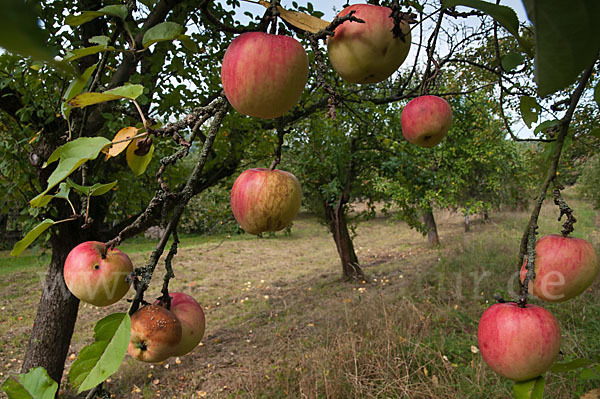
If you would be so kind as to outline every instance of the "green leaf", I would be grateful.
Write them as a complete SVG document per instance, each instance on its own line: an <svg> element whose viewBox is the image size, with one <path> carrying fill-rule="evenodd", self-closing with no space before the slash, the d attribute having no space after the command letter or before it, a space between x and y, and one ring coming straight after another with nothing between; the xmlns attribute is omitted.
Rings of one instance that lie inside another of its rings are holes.
<svg viewBox="0 0 600 399"><path fill-rule="evenodd" d="M538 134L540 132L544 132L550 128L556 126L560 123L560 120L548 120L539 124L534 130L534 134Z"/></svg>
<svg viewBox="0 0 600 399"><path fill-rule="evenodd" d="M83 107L108 101L116 100L125 98L130 99L135 99L143 93L144 87L138 84L131 84L118 87L101 93L89 92L80 94L73 98L69 103L73 107Z"/></svg>
<svg viewBox="0 0 600 399"><path fill-rule="evenodd" d="M71 82L65 93L64 98L63 96L64 101L61 105L61 111L64 118L67 119L69 118L72 107L67 103L82 91L86 85L97 66L97 63L87 68L82 75L77 78Z"/></svg>
<svg viewBox="0 0 600 399"><path fill-rule="evenodd" d="M116 49L111 46L102 45L93 46L79 49L70 50L63 59L66 61L73 61L80 58L84 57L88 55L95 54L105 51L111 51Z"/></svg>
<svg viewBox="0 0 600 399"><path fill-rule="evenodd" d="M183 33L184 29L182 25L172 22L164 22L154 26L144 33L142 41L144 48L147 48L154 43L161 41L165 41L177 39Z"/></svg>
<svg viewBox="0 0 600 399"><path fill-rule="evenodd" d="M73 27L79 26L96 18L100 16L107 15L114 16L120 18L124 20L127 16L128 12L126 5L112 5L104 7L97 11L85 11L80 14L76 16L70 15L65 18L65 23Z"/></svg>
<svg viewBox="0 0 600 399"><path fill-rule="evenodd" d="M545 386L545 381L543 376L528 381L520 382L516 382L513 386L513 399L543 399L543 395Z"/></svg>
<svg viewBox="0 0 600 399"><path fill-rule="evenodd" d="M70 192L70 188L71 188L68 184L63 182L59 186L59 192L53 196L56 198L59 198L67 200Z"/></svg>
<svg viewBox="0 0 600 399"><path fill-rule="evenodd" d="M95 159L103 148L111 144L111 141L103 137L82 137L65 144L54 151L44 165L43 168L59 159L59 163L48 179L48 185L45 191L40 194L30 201L31 207L38 207L44 197L51 189L62 181L89 159Z"/></svg>
<svg viewBox="0 0 600 399"><path fill-rule="evenodd" d="M94 36L91 38L89 40L90 43L101 45L108 46L109 41L110 43L110 38L107 36L101 35L99 36Z"/></svg>
<svg viewBox="0 0 600 399"><path fill-rule="evenodd" d="M16 243L11 251L11 256L17 257L36 239L45 231L51 226L55 224L54 220L49 219L45 219L25 235L25 237Z"/></svg>
<svg viewBox="0 0 600 399"><path fill-rule="evenodd" d="M76 360L73 364L69 373L69 378L73 386L78 388L78 393L91 389L103 381L119 369L126 352L130 337L131 321L128 313L116 313L105 317L98 322L94 329L94 336L95 342L90 345L84 347Z"/></svg>
<svg viewBox="0 0 600 399"><path fill-rule="evenodd" d="M526 11L535 28L535 77L538 87L538 93L542 97L564 88L573 83L582 71L592 65L597 56L600 49L600 25L597 20L600 13L600 0L575 0L568 3L568 17L565 13L565 2L561 0L523 0Z"/></svg>
<svg viewBox="0 0 600 399"><path fill-rule="evenodd" d="M590 135L591 135L600 139L600 128L595 128L591 130Z"/></svg>
<svg viewBox="0 0 600 399"><path fill-rule="evenodd" d="M182 34L177 36L177 39L180 40L184 47L185 47L189 50L196 53L199 52L199 48L197 43L189 36L187 35Z"/></svg>
<svg viewBox="0 0 600 399"><path fill-rule="evenodd" d="M128 147L126 153L126 159L129 166L136 176L142 175L145 171L152 158L154 150L154 145L152 144L148 153L142 156L137 156L134 152L138 148L135 140Z"/></svg>
<svg viewBox="0 0 600 399"><path fill-rule="evenodd" d="M596 366L597 367L582 370L578 377L581 380L599 380L600 378L600 366Z"/></svg>
<svg viewBox="0 0 600 399"><path fill-rule="evenodd" d="M579 358L572 361L564 363L557 363L552 366L551 371L555 373L562 373L566 372L580 368L589 366L597 363L596 361L589 359L583 358Z"/></svg>
<svg viewBox="0 0 600 399"><path fill-rule="evenodd" d="M524 62L525 58L521 53L512 52L507 54L502 57L501 62L502 67L505 71L509 72L515 69Z"/></svg>
<svg viewBox="0 0 600 399"><path fill-rule="evenodd" d="M97 183L92 186L85 186L79 185L75 183L71 180L67 178L67 184L74 189L79 192L86 196L99 196L104 194L111 190L119 181L115 181L110 183L103 184Z"/></svg>
<svg viewBox="0 0 600 399"><path fill-rule="evenodd" d="M36 59L47 60L52 60L55 54L47 44L48 36L38 25L38 18L31 4L26 3L22 0L3 0L2 5L2 13L0 13L0 46L13 53L21 54L27 56L31 56Z"/></svg>
<svg viewBox="0 0 600 399"><path fill-rule="evenodd" d="M530 128L533 123L537 122L539 113L541 111L541 107L536 102L535 98L527 96L522 96L520 99L520 109L522 118L526 125Z"/></svg>
<svg viewBox="0 0 600 399"><path fill-rule="evenodd" d="M57 382L50 378L46 371L43 367L38 367L31 369L27 374L20 374L13 378L10 378L5 381L2 386L2 390L7 394L9 399L54 399L58 386Z"/></svg>

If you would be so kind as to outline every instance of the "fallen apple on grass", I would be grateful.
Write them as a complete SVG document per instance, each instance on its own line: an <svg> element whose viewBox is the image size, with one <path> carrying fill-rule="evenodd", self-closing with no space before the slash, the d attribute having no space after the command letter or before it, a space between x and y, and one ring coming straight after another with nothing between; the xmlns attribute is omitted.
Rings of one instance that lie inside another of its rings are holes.
<svg viewBox="0 0 600 399"><path fill-rule="evenodd" d="M337 16L342 17L354 11L353 16L365 22L346 21L334 29L334 35L328 39L327 45L329 58L334 70L345 80L352 83L364 84L381 82L391 76L400 66L404 61L409 53L411 42L410 28L408 23L404 21L399 25L405 36L403 39L399 37L395 38L392 32L394 22L390 15L392 10L386 7L364 4L357 4L344 8Z"/></svg>
<svg viewBox="0 0 600 399"><path fill-rule="evenodd" d="M131 317L131 331L130 340L127 351L129 355L138 360L145 362L155 363L163 361L174 355L177 348L182 338L182 325L175 315L164 307L152 304L144 306L137 310Z"/></svg>
<svg viewBox="0 0 600 399"><path fill-rule="evenodd" d="M506 378L516 381L525 381L539 376L546 372L554 363L559 353L561 338L560 330L556 319L550 312L539 306L528 304L523 308L512 302L493 304L483 314L478 325L478 341L480 352L485 362L493 371Z"/></svg>
<svg viewBox="0 0 600 399"><path fill-rule="evenodd" d="M170 292L169 295L171 297L170 310L181 323L182 331L182 335L181 340L175 349L172 356L182 356L190 352L197 347L203 337L205 330L205 315L203 309L194 298L184 293L176 292ZM154 303L158 304L159 300Z"/></svg>
<svg viewBox="0 0 600 399"><path fill-rule="evenodd" d="M127 255L118 249L112 248L107 250L105 243L94 241L88 241L80 244L71 250L65 261L63 273L65 282L69 290L82 301L97 306L108 306L120 300L129 290L130 284L127 278L133 271L133 267L131 261Z"/></svg>
<svg viewBox="0 0 600 399"><path fill-rule="evenodd" d="M534 265L535 277L533 282L529 282L529 292L541 299L551 302L560 302L568 300L583 293L594 281L600 271L600 263L598 255L591 244L584 239L568 237L553 234L542 237L538 240L535 247L536 255ZM524 281L526 273L526 263L521 268L520 281Z"/></svg>
<svg viewBox="0 0 600 399"><path fill-rule="evenodd" d="M306 85L308 74L308 58L306 52L300 43L292 37L281 35L276 35L259 32L248 32L240 35L231 42L227 49L222 62L221 78L226 97L234 109L240 113L246 115L268 119L275 118L282 115L291 109L298 101Z"/></svg>
<svg viewBox="0 0 600 399"><path fill-rule="evenodd" d="M440 143L449 130L452 124L452 110L449 104L442 98L431 95L424 95L411 100L403 109L401 115L401 122L402 132L406 140L421 147L430 148Z"/></svg>
<svg viewBox="0 0 600 399"><path fill-rule="evenodd" d="M231 192L231 204L234 217L239 224L247 233L254 234L269 232L280 231L290 224L299 210L301 203L301 187L299 182L293 174L280 170L271 170L264 168L247 169L236 179Z"/></svg>

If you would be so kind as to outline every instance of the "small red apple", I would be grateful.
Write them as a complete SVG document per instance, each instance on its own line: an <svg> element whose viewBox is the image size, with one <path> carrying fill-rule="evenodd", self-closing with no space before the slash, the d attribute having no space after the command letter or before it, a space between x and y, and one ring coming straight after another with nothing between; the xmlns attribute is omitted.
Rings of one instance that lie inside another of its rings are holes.
<svg viewBox="0 0 600 399"><path fill-rule="evenodd" d="M171 297L170 310L177 318L180 322L182 327L182 337L180 342L174 351L173 356L182 356L192 351L200 343L205 331L205 315L203 309L194 298L184 293L176 292L170 292L169 295Z"/></svg>
<svg viewBox="0 0 600 399"><path fill-rule="evenodd" d="M560 348L561 336L558 323L554 316L544 308L529 304L523 309L516 304L507 302L490 306L483 314L480 320L478 330L478 342L480 351L484 360L493 371L506 378L516 381L524 381L540 376L548 370L556 360Z"/></svg>
<svg viewBox="0 0 600 399"><path fill-rule="evenodd" d="M534 265L535 276L533 283L529 281L529 292L541 299L551 302L561 302L572 298L584 292L594 281L600 269L599 257L593 247L588 241L578 238L564 237L560 235L547 235L538 240L535 247L536 255ZM525 263L521 269L521 280L523 282L526 274Z"/></svg>
<svg viewBox="0 0 600 399"><path fill-rule="evenodd" d="M333 36L329 38L327 45L329 58L334 69L345 81L361 84L381 82L391 76L405 60L409 52L411 43L410 28L407 22L402 22L400 27L405 35L404 40L400 38L394 38L392 31L394 24L393 20L390 16L392 11L387 7L364 4L357 4L344 8L337 16L342 17L353 11L355 17L361 19L364 23L349 21L344 22L335 29Z"/></svg>
<svg viewBox="0 0 600 399"><path fill-rule="evenodd" d="M424 95L411 100L403 109L401 115L401 122L402 132L406 140L422 147L430 148L440 143L449 130L452 124L452 111L450 105L442 98L431 95Z"/></svg>
<svg viewBox="0 0 600 399"><path fill-rule="evenodd" d="M236 111L242 114L261 118L270 119L280 116L288 111L297 103L306 85L308 74L308 57L302 45L292 37L281 35L274 35L261 32L248 32L240 35L233 40L227 49L222 62L221 78L226 97Z"/></svg>
<svg viewBox="0 0 600 399"><path fill-rule="evenodd" d="M113 248L107 251L105 243L94 241L88 241L78 245L70 251L65 261L63 273L65 282L69 290L82 301L98 306L107 306L118 301L128 292L130 284L127 278L133 270L132 262L127 255L118 249Z"/></svg>
<svg viewBox="0 0 600 399"><path fill-rule="evenodd" d="M262 232L282 230L290 224L296 215L301 205L301 187L299 182L293 174L280 170L271 170L263 168L246 169L236 180L231 191L231 204L233 213L237 221L244 230L251 234L258 234Z"/></svg>
<svg viewBox="0 0 600 399"><path fill-rule="evenodd" d="M156 305L146 305L135 312L131 317L131 333L130 340L127 351L131 356L141 361L153 363L164 361L175 354L175 351L181 340L182 336L182 327L180 322L172 312L163 307Z"/></svg>

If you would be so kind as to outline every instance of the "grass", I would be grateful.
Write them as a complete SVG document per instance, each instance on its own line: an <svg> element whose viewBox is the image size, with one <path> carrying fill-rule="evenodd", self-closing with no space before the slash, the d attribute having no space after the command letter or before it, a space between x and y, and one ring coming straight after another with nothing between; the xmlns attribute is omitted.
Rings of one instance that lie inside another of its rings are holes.
<svg viewBox="0 0 600 399"><path fill-rule="evenodd" d="M191 294L206 308L207 332L200 347L187 356L151 366L127 358L107 386L117 397L246 398L506 398L511 396L511 383L493 374L483 362L477 348L476 329L480 315L493 301L496 291L509 298L516 288L517 257L520 237L529 215L522 212L493 213L491 223L484 224L476 220L470 233L463 233L461 216L444 212L436 214L443 246L440 250L427 247L426 240L402 223L380 218L359 224L354 246L370 281L350 283L341 281L341 269L332 239L326 229L306 214L295 222L292 235L263 239L242 235L231 239L186 237L174 262L176 276L170 288ZM39 283L32 268L9 274L9 285L0 289L0 357L9 359L3 373L18 371L34 311ZM600 284L596 283L582 296L562 304L544 305L558 318L563 334L560 362L580 357L597 358L600 354ZM580 381L575 374L547 374L546 398L578 398L590 389L600 388L599 380ZM126 302L103 309L82 305L71 350L74 355L91 340L93 324L103 315L126 309ZM567 196L579 219L574 235L589 239L597 249L600 245L600 216L589 205ZM542 235L560 230L554 205L545 204L539 223ZM137 265L145 261L154 243L139 241L124 247ZM148 296L157 296L162 281L159 269Z"/></svg>

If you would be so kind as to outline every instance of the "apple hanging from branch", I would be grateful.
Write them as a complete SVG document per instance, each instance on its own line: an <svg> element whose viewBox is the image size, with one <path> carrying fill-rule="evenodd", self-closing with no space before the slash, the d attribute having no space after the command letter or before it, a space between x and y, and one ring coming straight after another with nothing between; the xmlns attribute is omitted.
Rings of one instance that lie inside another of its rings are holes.
<svg viewBox="0 0 600 399"><path fill-rule="evenodd" d="M247 169L236 179L231 192L231 204L233 213L238 223L247 233L254 234L271 231L280 231L290 224L299 210L301 203L301 187L299 182L293 174L280 170L271 170L264 168Z"/></svg>
<svg viewBox="0 0 600 399"><path fill-rule="evenodd" d="M533 282L529 282L529 292L541 299L551 302L560 302L568 300L583 293L594 281L600 271L600 263L598 255L591 244L584 239L568 237L553 234L542 237L538 240L535 247L536 255L534 265L535 277ZM526 260L521 269L520 280L524 281L526 273Z"/></svg>
<svg viewBox="0 0 600 399"><path fill-rule="evenodd" d="M380 82L391 76L405 60L409 52L411 43L410 26L405 20L399 25L405 37L394 37L392 30L394 26L394 21L390 16L392 12L391 8L365 4L357 4L344 8L337 16L342 17L354 11L353 16L365 22L346 21L334 29L334 36L329 38L327 44L329 58L334 70L345 80L351 83L363 84Z"/></svg>
<svg viewBox="0 0 600 399"><path fill-rule="evenodd" d="M94 241L88 241L78 245L70 251L65 261L63 274L66 285L73 294L82 301L97 306L108 306L120 300L129 290L130 284L127 277L134 271L131 261L127 255L118 249L112 248L107 250L105 243Z"/></svg>
<svg viewBox="0 0 600 399"><path fill-rule="evenodd" d="M452 124L452 110L449 104L442 98L431 95L424 95L411 100L403 109L401 115L401 120L402 132L406 140L421 147L430 148L440 143L449 130Z"/></svg>
<svg viewBox="0 0 600 399"><path fill-rule="evenodd" d="M560 349L561 336L558 323L554 316L544 308L529 304L523 308L512 302L493 304L483 314L478 325L478 342L480 351L485 362L493 371L506 378L516 381L525 381L539 376L546 372L554 364Z"/></svg>
<svg viewBox="0 0 600 399"><path fill-rule="evenodd" d="M308 74L308 58L306 52L300 43L292 37L281 35L276 35L259 32L248 32L240 35L233 40L227 49L222 62L221 78L226 97L235 110L242 114L257 117L268 119L279 117L288 111L297 103L306 85Z"/></svg>
<svg viewBox="0 0 600 399"><path fill-rule="evenodd" d="M182 327L182 335L181 340L175 349L172 356L182 356L190 352L197 347L203 337L205 330L205 315L203 309L194 298L184 293L176 292L170 292L169 295L171 297L170 306L170 310L180 322ZM159 304L158 299L154 304Z"/></svg>
<svg viewBox="0 0 600 399"><path fill-rule="evenodd" d="M175 315L164 307L152 304L144 306L136 311L131 317L131 331L130 340L127 351L129 355L138 360L152 363L161 362L174 355L177 348L182 338L182 325Z"/></svg>

